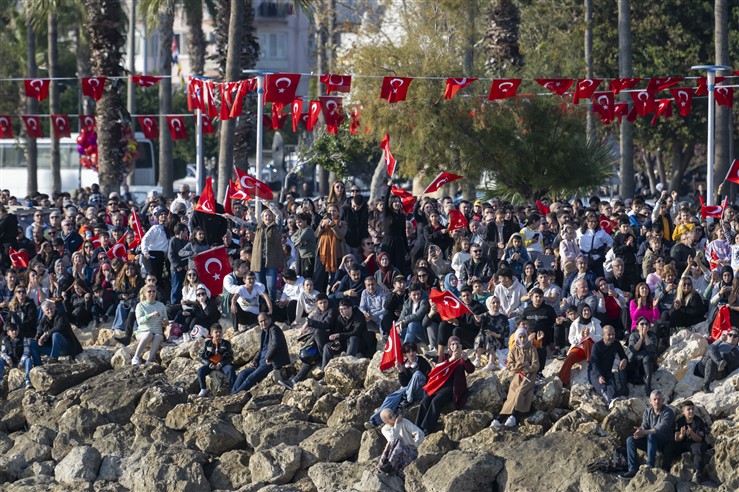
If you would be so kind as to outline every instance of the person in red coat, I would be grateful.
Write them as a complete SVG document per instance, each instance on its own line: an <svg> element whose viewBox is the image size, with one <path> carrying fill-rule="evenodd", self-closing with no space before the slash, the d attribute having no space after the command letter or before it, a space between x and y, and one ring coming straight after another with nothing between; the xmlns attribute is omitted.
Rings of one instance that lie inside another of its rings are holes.
<svg viewBox="0 0 739 492"><path fill-rule="evenodd" d="M415 424L423 430L424 434L428 435L434 431L442 409L452 401L456 409L461 409L465 406L468 396L468 391L466 379L466 374L474 372L475 368L463 349L460 339L452 335L447 342L448 352L442 352L439 356L439 362L429 375L428 383L424 387L426 394L421 403Z"/></svg>

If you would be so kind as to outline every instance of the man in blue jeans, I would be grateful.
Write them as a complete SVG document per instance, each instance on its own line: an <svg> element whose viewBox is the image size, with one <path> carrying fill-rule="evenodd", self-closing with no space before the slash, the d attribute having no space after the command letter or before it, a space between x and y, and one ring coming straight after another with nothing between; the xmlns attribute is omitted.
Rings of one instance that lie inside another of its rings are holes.
<svg viewBox="0 0 739 492"><path fill-rule="evenodd" d="M391 409L396 415L402 412L415 401L421 400L424 395L423 387L427 381L427 377L431 369L429 362L417 354L417 345L413 343L403 343L403 349L404 359L403 363L396 363L401 388L387 396L381 406L365 424L365 428L372 429L382 426L381 412L387 408Z"/></svg>
<svg viewBox="0 0 739 492"><path fill-rule="evenodd" d="M57 309L54 302L48 299L42 303L41 308L43 315L37 329L36 339L30 342L30 351L34 366L42 365L40 355L43 354L48 355L50 364L57 362L59 356L69 355L71 360L84 350L74 333L66 313Z"/></svg>
<svg viewBox="0 0 739 492"><path fill-rule="evenodd" d="M260 348L259 352L249 365L240 372L231 390L231 395L241 391L247 391L266 378L271 371L277 371L278 382L281 380L278 369L290 363L290 358L284 334L280 328L273 323L270 315L264 312L259 314L257 320L261 331L260 336Z"/></svg>
<svg viewBox="0 0 739 492"><path fill-rule="evenodd" d="M663 452L669 443L674 441L675 414L673 409L664 404L664 398L660 390L653 390L650 395L650 407L644 412L642 425L634 430L634 434L627 438L628 471L618 476L624 480L629 480L636 475L639 465L637 453L638 448L647 452L647 466L651 468L655 465L657 451Z"/></svg>

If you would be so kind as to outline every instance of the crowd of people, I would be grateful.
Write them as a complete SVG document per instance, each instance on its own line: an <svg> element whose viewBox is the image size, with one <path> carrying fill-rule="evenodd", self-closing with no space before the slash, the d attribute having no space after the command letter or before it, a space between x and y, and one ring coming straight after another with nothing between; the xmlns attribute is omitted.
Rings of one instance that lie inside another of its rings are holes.
<svg viewBox="0 0 739 492"><path fill-rule="evenodd" d="M321 381L328 362L339 356L373 356L397 330L404 359L396 361L400 386L365 424L368 429L380 427L389 441L378 467L396 475L416 456L418 444L436 429L441 411L450 403L463 409L468 395L466 375L476 370L509 370L514 374L503 409L490 426L514 428L531 410L536 383L548 362L561 361L558 377L568 386L574 365L587 364L587 377L596 395L610 405L629 394L629 384L641 386L652 404L642 426L629 439L629 478L636 469L636 449L643 446L653 467L655 450L670 449L664 467L681 451L704 453L705 427L696 426L689 405L677 423L652 383L659 356L669 348L671 335L684 328L711 339L710 347L696 370L709 393L712 383L739 368L739 278L739 219L733 206L726 207L721 218L708 223L697 214L695 204L680 202L676 193L663 192L652 207L643 198L542 201L518 206L498 199L478 200L420 197L409 213L388 186L380 200L368 200L357 186L336 179L327 196L313 200L290 190L281 202L260 201L263 209L257 218L253 201L233 201L228 212L219 204L214 215L193 209L198 200L184 184L173 201L153 195L140 207L126 194L103 197L96 186L78 193L29 196L20 203L6 191L0 191L0 268L0 313L4 331L0 369L19 367L29 389L31 368L82 352L73 330L110 322L122 335L116 340L127 345L136 337L132 364L155 363L164 338L184 333L206 337L198 378L202 397L209 395L205 378L214 371L224 372L232 392L247 391L271 374L288 390L310 376ZM233 271L223 278L223 293L215 296L197 275L196 256L223 244ZM224 327L230 318L234 331L261 330L257 356L239 372ZM445 316L430 295L436 290L453 294L462 310L458 317ZM283 332L298 329L302 347L299 366L294 371ZM10 206L30 206L34 222L23 228ZM420 404L415 424L402 417L413 404ZM464 225L451 227L452 210L462 213ZM110 253L116 244L126 245L125 258ZM138 238L134 222L141 225L143 236Z"/></svg>

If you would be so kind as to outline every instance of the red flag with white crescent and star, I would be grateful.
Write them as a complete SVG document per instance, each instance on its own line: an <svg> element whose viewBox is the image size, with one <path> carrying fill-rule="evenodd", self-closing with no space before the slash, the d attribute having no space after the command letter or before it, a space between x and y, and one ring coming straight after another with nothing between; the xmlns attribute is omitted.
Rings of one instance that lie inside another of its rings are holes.
<svg viewBox="0 0 739 492"><path fill-rule="evenodd" d="M724 200L723 204L719 205L707 206L702 195L699 195L699 198L701 210L701 217L704 219L708 217L720 219L724 211L728 205L728 195Z"/></svg>
<svg viewBox="0 0 739 492"><path fill-rule="evenodd" d="M592 111L598 114L604 124L608 124L612 122L614 118L615 104L613 92L608 91L604 92L598 92L593 95L593 102Z"/></svg>
<svg viewBox="0 0 739 492"><path fill-rule="evenodd" d="M707 79L705 76L698 78L698 85L695 89L695 96L702 96L707 95L708 91L707 84ZM715 79L715 83L716 85L726 80L726 77L721 76L717 76Z"/></svg>
<svg viewBox="0 0 739 492"><path fill-rule="evenodd" d="M43 133L41 125L39 116L21 115L24 124L29 138L43 138Z"/></svg>
<svg viewBox="0 0 739 492"><path fill-rule="evenodd" d="M573 79L535 79L536 82L543 87L549 90L556 95L563 96L572 85L573 85L574 81Z"/></svg>
<svg viewBox="0 0 739 492"><path fill-rule="evenodd" d="M226 247L222 245L198 254L193 260L200 280L209 290L211 296L216 296L222 293L223 289L223 278L232 272Z"/></svg>
<svg viewBox="0 0 739 492"><path fill-rule="evenodd" d="M281 103L286 105L291 103L296 97L296 92L301 76L300 74L278 73L266 75L265 80L265 97L264 102Z"/></svg>
<svg viewBox="0 0 739 492"><path fill-rule="evenodd" d="M90 77L88 78L82 78L81 83L82 95L90 97L95 101L99 101L103 94L105 83L108 77Z"/></svg>
<svg viewBox="0 0 739 492"><path fill-rule="evenodd" d="M187 140L188 138L187 130L185 125L185 121L183 116L173 116L167 115L166 119L170 134L173 141L182 140Z"/></svg>
<svg viewBox="0 0 739 492"><path fill-rule="evenodd" d="M725 178L725 181L729 181L734 183L739 184L739 159L734 159Z"/></svg>
<svg viewBox="0 0 739 492"><path fill-rule="evenodd" d="M152 116L138 116L137 119L140 127L144 134L147 139L158 139L159 135L159 131L157 122L156 117Z"/></svg>
<svg viewBox="0 0 739 492"><path fill-rule="evenodd" d="M392 185L391 189L391 193L401 199L403 209L406 214L410 214L413 210L415 204L417 200L411 193L401 188Z"/></svg>
<svg viewBox="0 0 739 492"><path fill-rule="evenodd" d="M634 103L634 109L637 115L643 117L653 112L657 109L657 105L653 95L646 90L639 91L633 92L630 93Z"/></svg>
<svg viewBox="0 0 739 492"><path fill-rule="evenodd" d="M342 104L342 99L344 98L333 96L320 96L319 99L321 103L324 119L328 132L335 135L338 135L338 127L344 122L344 114Z"/></svg>
<svg viewBox="0 0 739 492"><path fill-rule="evenodd" d="M601 83L603 79L591 78L584 79L579 79L577 82L576 87L573 98L573 104L579 104L580 99L590 99Z"/></svg>
<svg viewBox="0 0 739 492"><path fill-rule="evenodd" d="M680 116L685 117L689 115L691 110L693 93L692 94L690 89L686 88L671 88L670 91L674 99L678 109Z"/></svg>
<svg viewBox="0 0 739 492"><path fill-rule="evenodd" d="M205 115L206 114L201 113L202 131L203 135L210 134L215 134L215 128L213 124L213 120Z"/></svg>
<svg viewBox="0 0 739 492"><path fill-rule="evenodd" d="M292 129L293 132L297 132L298 126L302 112L302 99L297 98L293 101L291 105Z"/></svg>
<svg viewBox="0 0 739 492"><path fill-rule="evenodd" d="M459 318L463 315L471 312L469 308L458 298L450 291L440 291L432 287L429 297L430 301L434 303L440 316L441 320L447 320Z"/></svg>
<svg viewBox="0 0 739 492"><path fill-rule="evenodd" d="M8 253L9 251L9 257L11 261L12 266L16 268L24 269L28 267L29 261L29 257L27 252L24 248L17 251L10 247Z"/></svg>
<svg viewBox="0 0 739 492"><path fill-rule="evenodd" d="M360 109L359 105L355 106L350 115L350 134L355 136L358 132L358 129L360 125Z"/></svg>
<svg viewBox="0 0 739 492"><path fill-rule="evenodd" d="M444 99L450 100L454 97L459 90L469 85L473 82L477 80L477 78L446 78L446 85L444 95Z"/></svg>
<svg viewBox="0 0 739 492"><path fill-rule="evenodd" d="M212 186L212 178L206 178L206 183L204 188L201 194L198 202L193 208L195 210L209 214L216 214L216 204L215 197Z"/></svg>
<svg viewBox="0 0 739 492"><path fill-rule="evenodd" d="M649 79L648 85L646 90L653 96L658 92L663 90L674 86L680 83L683 79L683 77L657 77Z"/></svg>
<svg viewBox="0 0 739 492"><path fill-rule="evenodd" d="M50 81L50 79L24 79L25 95L28 97L36 98L39 102L45 100L48 96Z"/></svg>
<svg viewBox="0 0 739 492"><path fill-rule="evenodd" d="M158 83L163 77L144 75L140 75L138 76L132 76L131 79L132 83L138 86L143 88L147 88L152 86Z"/></svg>
<svg viewBox="0 0 739 492"><path fill-rule="evenodd" d="M413 80L413 78L407 77L384 77L383 80L381 89L380 98L387 100L390 103L394 103L405 100L409 86Z"/></svg>
<svg viewBox="0 0 739 492"><path fill-rule="evenodd" d="M320 76L320 82L325 84L326 94L329 94L334 91L346 93L350 92L352 75L324 74Z"/></svg>
<svg viewBox="0 0 739 492"><path fill-rule="evenodd" d="M466 218L461 211L454 209L449 211L448 217L449 221L448 229L450 232L459 229L465 228L468 226L468 222Z"/></svg>
<svg viewBox="0 0 739 492"><path fill-rule="evenodd" d="M435 192L445 184L447 184L459 179L463 178L463 176L458 175L444 171L442 171L427 187L422 194L427 194Z"/></svg>
<svg viewBox="0 0 739 492"><path fill-rule="evenodd" d="M253 177L238 168L234 167L234 172L236 177L236 181L240 188L246 195L261 198L267 200L274 200L274 194L272 190L268 185Z"/></svg>
<svg viewBox="0 0 739 492"><path fill-rule="evenodd" d="M395 366L395 363L402 363L403 359L402 350L402 344L397 330L393 322L386 344L379 367L381 371L385 371Z"/></svg>
<svg viewBox="0 0 739 492"><path fill-rule="evenodd" d="M106 253L111 261L115 258L119 258L125 260L127 259L128 253L125 240L125 235L123 235L118 242L115 243Z"/></svg>
<svg viewBox="0 0 739 492"><path fill-rule="evenodd" d="M133 250L140 244L144 234L143 228L141 224L140 219L136 211L133 209L129 222L130 228L132 229L134 236L134 241L129 245L129 249Z"/></svg>
<svg viewBox="0 0 739 492"><path fill-rule="evenodd" d="M383 151L383 157L385 162L388 175L391 177L393 176L397 167L397 161L392 154L390 147L390 138L388 133L384 137L381 142L381 148Z"/></svg>
<svg viewBox="0 0 739 492"><path fill-rule="evenodd" d="M312 131L318 121L318 118L321 112L321 102L317 100L311 100L309 104L309 108L308 117L307 121L306 126L307 131Z"/></svg>
<svg viewBox="0 0 739 492"><path fill-rule="evenodd" d="M13 135L11 116L9 115L0 115L0 138L14 138L14 133Z"/></svg>
<svg viewBox="0 0 739 492"><path fill-rule="evenodd" d="M643 79L639 78L617 78L612 80L609 85L614 95L616 95L623 90L627 90L633 88Z"/></svg>
<svg viewBox="0 0 739 492"><path fill-rule="evenodd" d="M510 98L516 96L518 88L521 82L521 79L493 79L488 96L488 100L497 100Z"/></svg>
<svg viewBox="0 0 739 492"><path fill-rule="evenodd" d="M63 114L51 114L50 117L52 124L53 133L53 137L58 140L63 137L70 137L70 126L68 116Z"/></svg>
<svg viewBox="0 0 739 492"><path fill-rule="evenodd" d="M447 360L438 364L429 372L428 381L423 388L429 396L433 396L438 390L442 388L449 378L454 372L457 367L462 363L463 359L459 358L452 361Z"/></svg>
<svg viewBox="0 0 739 492"><path fill-rule="evenodd" d="M657 101L657 109L652 119L651 124L653 126L655 126L659 117L662 116L665 118L668 118L672 116L672 99L661 99Z"/></svg>
<svg viewBox="0 0 739 492"><path fill-rule="evenodd" d="M96 128L96 119L94 114L83 114L79 116L80 123L82 127L90 131L94 131Z"/></svg>
<svg viewBox="0 0 739 492"><path fill-rule="evenodd" d="M714 89L715 101L718 106L725 106L729 108L733 107L733 95L734 89L731 87L717 87Z"/></svg>

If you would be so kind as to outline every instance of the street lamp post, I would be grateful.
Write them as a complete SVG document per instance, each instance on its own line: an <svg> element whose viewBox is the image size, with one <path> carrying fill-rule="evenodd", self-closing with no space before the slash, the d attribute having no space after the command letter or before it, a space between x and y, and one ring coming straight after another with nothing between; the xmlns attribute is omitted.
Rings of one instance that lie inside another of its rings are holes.
<svg viewBox="0 0 739 492"><path fill-rule="evenodd" d="M256 145L255 179L261 180L261 172L263 160L263 120L264 88L265 76L271 72L260 70L242 70L242 73L255 74L257 81L257 98ZM255 200L255 213L258 222L261 212L261 200Z"/></svg>
<svg viewBox="0 0 739 492"><path fill-rule="evenodd" d="M708 107L707 117L708 121L707 152L706 205L714 205L714 176L713 172L714 162L714 147L715 125L714 115L715 109L715 92L714 94L716 71L730 70L731 67L719 65L697 65L690 68L696 70L706 71L707 75Z"/></svg>

